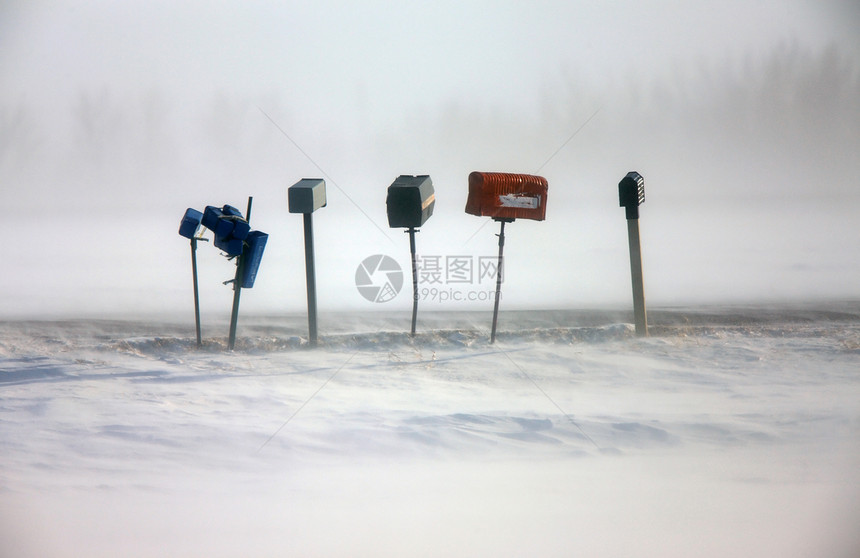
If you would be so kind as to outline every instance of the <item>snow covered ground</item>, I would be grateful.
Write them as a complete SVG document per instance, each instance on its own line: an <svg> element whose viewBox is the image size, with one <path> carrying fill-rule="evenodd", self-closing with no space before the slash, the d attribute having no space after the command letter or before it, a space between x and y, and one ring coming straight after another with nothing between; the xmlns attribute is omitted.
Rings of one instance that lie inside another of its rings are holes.
<svg viewBox="0 0 860 558"><path fill-rule="evenodd" d="M408 314L322 315L320 347L306 348L304 316L241 316L236 352L224 351L225 320L204 321L205 346L197 351L190 320L130 321L0 321L0 557L122 556L418 556L855 557L860 548L860 302L799 306L652 310L652 337L635 338L625 312L501 312L498 343L488 344L488 313L419 314L419 336L410 339Z"/></svg>

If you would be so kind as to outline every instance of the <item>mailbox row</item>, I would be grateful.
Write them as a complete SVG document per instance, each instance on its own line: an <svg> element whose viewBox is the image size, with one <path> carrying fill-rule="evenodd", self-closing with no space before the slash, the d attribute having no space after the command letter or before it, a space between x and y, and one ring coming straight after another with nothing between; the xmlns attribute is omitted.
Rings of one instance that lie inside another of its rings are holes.
<svg viewBox="0 0 860 558"><path fill-rule="evenodd" d="M473 172L469 176L469 189L465 212L472 215L511 220L522 218L541 221L545 220L548 185L546 178L524 174ZM241 255L247 244L255 256L246 264L247 281L243 277L243 289L252 287L267 238L265 233L253 231L238 209L228 204L222 207L206 206L203 213L188 207L180 225L179 234L190 239L196 235L201 225L211 230L214 236L214 245L230 257ZM431 177L426 175L415 176L401 175L389 186L386 200L388 221L391 228L419 228L432 216L435 204L435 194ZM327 205L325 181L321 179L302 179L288 189L288 204L290 213L309 214ZM637 172L630 172L619 184L620 207L626 207L628 219L638 219L638 207L644 200L644 179Z"/></svg>
<svg viewBox="0 0 860 558"><path fill-rule="evenodd" d="M468 194L465 213L489 217L501 223L499 238L499 270L491 342L494 338L498 309L504 239L504 225L518 219L545 220L548 189L548 181L543 177L524 174L475 171L468 176ZM213 231L215 246L230 258L239 257L235 289L253 287L268 236L260 231L254 231L238 209L229 205L220 208L208 205L202 213L191 208L187 209L180 226L179 234L192 240L192 256L200 225ZM412 331L414 336L418 301L415 239L414 232L432 216L435 205L435 193L430 175L400 175L388 188L386 201L388 221L391 228L407 228L410 235L413 277L413 308ZM288 189L289 212L304 214L310 343L316 344L316 302L311 214L327 204L324 179L304 178ZM644 200L644 180L638 172L629 172L618 185L620 206L625 207L631 236L631 267L638 266L639 270L633 269L634 303L637 316L637 331L641 330L639 313L644 321L644 299L641 282L641 258L638 252L638 221L638 207ZM195 269L195 305L197 305L196 282L196 262ZM198 345L199 341L199 320L198 316Z"/></svg>

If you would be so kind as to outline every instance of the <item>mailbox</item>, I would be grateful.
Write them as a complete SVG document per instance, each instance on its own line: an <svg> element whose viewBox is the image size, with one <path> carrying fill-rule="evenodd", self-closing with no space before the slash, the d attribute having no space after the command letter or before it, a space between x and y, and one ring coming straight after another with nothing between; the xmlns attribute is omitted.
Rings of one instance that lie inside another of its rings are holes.
<svg viewBox="0 0 860 558"><path fill-rule="evenodd" d="M243 219L237 219L233 221L233 228L230 234L231 239L243 240L247 237L250 232L250 226L248 222Z"/></svg>
<svg viewBox="0 0 860 558"><path fill-rule="evenodd" d="M224 214L221 209L213 206L206 206L203 213L202 224L213 232L216 238L225 238L230 235L233 229L233 224L232 220L226 219Z"/></svg>
<svg viewBox="0 0 860 558"><path fill-rule="evenodd" d="M206 206L203 213L201 223L207 228L214 231L217 225L217 221L223 214L220 208L212 206Z"/></svg>
<svg viewBox="0 0 860 558"><path fill-rule="evenodd" d="M520 218L542 221L545 217L548 183L544 177L524 174L476 172L469 174L469 191L465 211L470 214L508 220Z"/></svg>
<svg viewBox="0 0 860 558"><path fill-rule="evenodd" d="M221 210L224 216L229 217L238 217L239 219L243 219L242 214L239 209L229 205L224 205Z"/></svg>
<svg viewBox="0 0 860 558"><path fill-rule="evenodd" d="M224 283L232 283L234 291L228 342L228 350L234 350L239 303L241 289L253 287L268 237L266 233L251 230L249 222L253 197L248 197L247 220L237 208L226 204L220 208L207 205L202 213L191 208L187 209L180 225L179 235L191 239L192 264L197 342L198 348L202 345L197 277L196 253L197 241L206 239L196 237L201 224L214 233L214 245L225 253L230 259L235 258L236 271L233 279Z"/></svg>
<svg viewBox="0 0 860 558"><path fill-rule="evenodd" d="M185 213L182 219L179 230L179 234L184 237L190 239L194 238L200 226L203 215L202 213L192 208L188 208Z"/></svg>
<svg viewBox="0 0 860 558"><path fill-rule="evenodd" d="M243 242L248 236L250 232L250 226L237 208L225 204L222 208L211 206L206 206L202 219L202 224L214 232L214 245L229 256L237 256L243 253Z"/></svg>
<svg viewBox="0 0 860 558"><path fill-rule="evenodd" d="M292 186L288 188L288 204L290 213L311 213L322 207L327 205L325 181L321 179L306 179L301 180Z"/></svg>
<svg viewBox="0 0 860 558"><path fill-rule="evenodd" d="M389 186L386 201L389 226L393 228L401 227L414 228L422 226L433 213L435 202L435 194L431 178L426 175L417 176L401 175Z"/></svg>
<svg viewBox="0 0 860 558"><path fill-rule="evenodd" d="M229 256L236 256L241 255L243 248L243 242L242 240L229 237L220 237L216 236L214 240L214 246L225 253Z"/></svg>
<svg viewBox="0 0 860 558"><path fill-rule="evenodd" d="M645 198L644 185L644 178L637 172L631 171L618 183L620 207L626 207L626 219L638 219L638 206L642 204Z"/></svg>
<svg viewBox="0 0 860 558"><path fill-rule="evenodd" d="M244 267L242 271L241 284L241 288L252 288L254 284L257 273L267 241L268 235L260 231L253 230L249 233L246 240L248 246L245 253L245 258Z"/></svg>

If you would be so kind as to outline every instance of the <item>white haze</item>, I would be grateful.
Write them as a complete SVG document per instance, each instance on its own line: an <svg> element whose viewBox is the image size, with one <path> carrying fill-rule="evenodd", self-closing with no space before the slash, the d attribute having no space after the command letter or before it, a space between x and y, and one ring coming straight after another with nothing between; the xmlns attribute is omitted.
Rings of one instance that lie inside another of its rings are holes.
<svg viewBox="0 0 860 558"><path fill-rule="evenodd" d="M4 205L0 315L188 311L191 297L188 243L175 233L184 208L229 203L244 209L248 195L254 195L252 226L271 234L256 286L243 294L243 309L292 312L305 306L301 218L287 213L286 188L300 178L326 176L329 205L315 215L320 308L376 310L353 289L354 270L364 256L386 252L408 267L408 244L402 232L386 227L385 189L398 174L431 174L437 191L436 213L419 234L419 253L435 255L494 255L496 226L464 213L467 174L474 169L537 173L547 177L551 188L546 222L521 221L509 226L503 308L625 305L629 298L626 229L615 186L628 170L639 170L647 182L641 223L647 293L650 303L715 300L848 298L860 296L860 234L856 226L860 162L860 81L857 7L851 2L702 3L459 2L418 4L315 2L312 6L299 3L234 2L215 7L206 2L11 2L0 8L0 188ZM229 308L231 266L208 245L199 251L204 312L224 312ZM425 304L433 308L484 308L486 304ZM408 295L402 293L387 309L409 307Z"/></svg>

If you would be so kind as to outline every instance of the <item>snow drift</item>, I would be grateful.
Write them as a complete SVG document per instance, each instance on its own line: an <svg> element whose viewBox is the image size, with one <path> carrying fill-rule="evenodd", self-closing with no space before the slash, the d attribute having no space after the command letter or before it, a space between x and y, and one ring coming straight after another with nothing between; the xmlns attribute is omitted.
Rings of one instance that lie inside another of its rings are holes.
<svg viewBox="0 0 860 558"><path fill-rule="evenodd" d="M242 318L236 352L225 352L223 337L207 335L203 349L196 350L192 324L167 321L14 321L0 324L0 555L17 556L133 555L232 556L572 556L852 556L860 546L855 526L860 515L860 378L860 307L854 303L786 308L677 309L652 312L652 337L636 338L623 312L505 312L496 345L489 345L485 313L423 315L416 338L404 333L409 316L394 314L323 316L319 348L306 348L303 316ZM210 334L225 323L203 324Z"/></svg>

